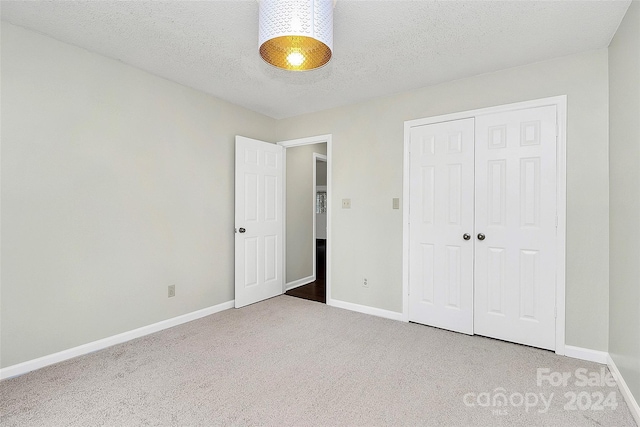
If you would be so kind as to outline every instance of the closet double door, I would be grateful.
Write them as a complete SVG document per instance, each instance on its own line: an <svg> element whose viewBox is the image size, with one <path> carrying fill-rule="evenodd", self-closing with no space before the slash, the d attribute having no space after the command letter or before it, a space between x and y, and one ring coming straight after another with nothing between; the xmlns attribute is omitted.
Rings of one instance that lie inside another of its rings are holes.
<svg viewBox="0 0 640 427"><path fill-rule="evenodd" d="M555 349L557 193L556 155L556 106L547 106L486 115L414 127L410 129L409 296L409 320L468 334L476 334L547 349Z"/></svg>

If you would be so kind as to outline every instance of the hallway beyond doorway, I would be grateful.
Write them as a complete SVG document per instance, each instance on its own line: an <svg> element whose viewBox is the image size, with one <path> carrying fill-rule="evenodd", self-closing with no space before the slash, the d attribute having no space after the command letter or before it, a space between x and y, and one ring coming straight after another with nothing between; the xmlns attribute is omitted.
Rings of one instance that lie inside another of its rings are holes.
<svg viewBox="0 0 640 427"><path fill-rule="evenodd" d="M316 281L307 284L290 290L285 293L287 295L323 303L326 303L326 239L316 239Z"/></svg>

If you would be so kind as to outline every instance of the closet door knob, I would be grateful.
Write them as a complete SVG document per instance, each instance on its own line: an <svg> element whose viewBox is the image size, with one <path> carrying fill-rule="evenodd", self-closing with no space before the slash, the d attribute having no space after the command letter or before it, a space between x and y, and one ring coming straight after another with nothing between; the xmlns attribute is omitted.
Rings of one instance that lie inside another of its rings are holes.
<svg viewBox="0 0 640 427"><path fill-rule="evenodd" d="M484 240L486 236L484 234L480 233L479 233L477 237L478 239L482 241L483 240Z"/></svg>
<svg viewBox="0 0 640 427"><path fill-rule="evenodd" d="M463 239L466 240L470 240L471 237L470 234L466 233L463 235Z"/></svg>

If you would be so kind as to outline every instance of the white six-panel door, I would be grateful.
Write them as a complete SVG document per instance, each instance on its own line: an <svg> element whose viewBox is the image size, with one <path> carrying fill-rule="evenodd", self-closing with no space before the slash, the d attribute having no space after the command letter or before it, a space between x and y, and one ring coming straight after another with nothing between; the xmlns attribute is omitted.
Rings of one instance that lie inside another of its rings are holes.
<svg viewBox="0 0 640 427"><path fill-rule="evenodd" d="M414 127L410 128L409 273L409 320L460 332L487 336L548 349L555 349L556 229L557 204L556 149L556 106L548 106L507 112Z"/></svg>
<svg viewBox="0 0 640 427"><path fill-rule="evenodd" d="M473 210L474 184L474 118L411 128L410 165L410 267L409 273L410 293L409 320L468 334L473 334L473 228L474 214Z"/></svg>
<svg viewBox="0 0 640 427"><path fill-rule="evenodd" d="M547 349L555 349L556 229L557 202L556 197L556 106L549 106L476 117L476 175L475 220L476 224L474 330L477 334ZM485 240L478 240L477 234L484 234Z"/></svg>
<svg viewBox="0 0 640 427"><path fill-rule="evenodd" d="M236 136L235 206L235 307L237 308L281 294L283 290L283 184L283 147L257 140Z"/></svg>

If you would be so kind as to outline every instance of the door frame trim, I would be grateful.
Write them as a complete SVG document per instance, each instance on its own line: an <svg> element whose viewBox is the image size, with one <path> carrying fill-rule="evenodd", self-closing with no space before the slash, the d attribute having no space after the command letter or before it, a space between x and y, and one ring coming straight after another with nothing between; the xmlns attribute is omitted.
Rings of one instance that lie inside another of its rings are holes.
<svg viewBox="0 0 640 427"><path fill-rule="evenodd" d="M558 223L557 227L556 254L557 267L556 272L556 321L555 354L565 355L566 293L566 134L567 96L563 95L472 110L406 121L404 123L403 174L403 301L402 321L409 322L409 314L409 196L410 174L409 168L410 156L410 129L414 127L475 117L483 115L547 106L556 106L557 122L557 136L556 140L557 162L556 166L557 184L556 194Z"/></svg>
<svg viewBox="0 0 640 427"><path fill-rule="evenodd" d="M327 181L327 229L325 278L326 290L326 305L332 305L333 301L331 298L331 249L332 245L331 232L331 220L332 204L331 200L332 188L332 134L326 134L315 136L295 139L277 142L277 145L281 145L285 149L283 155L284 168L283 187L284 187L283 200L284 229L283 246L283 270L286 278L286 202L287 198L286 193L286 149L298 146L326 143ZM315 255L315 210L314 208L314 228L313 232L314 238L313 242ZM283 282L283 293L286 292L286 279ZM315 275L315 256L313 262ZM314 159L314 172L315 170L315 156Z"/></svg>

